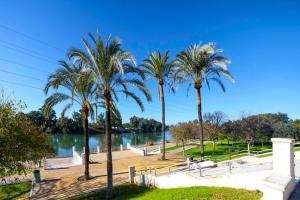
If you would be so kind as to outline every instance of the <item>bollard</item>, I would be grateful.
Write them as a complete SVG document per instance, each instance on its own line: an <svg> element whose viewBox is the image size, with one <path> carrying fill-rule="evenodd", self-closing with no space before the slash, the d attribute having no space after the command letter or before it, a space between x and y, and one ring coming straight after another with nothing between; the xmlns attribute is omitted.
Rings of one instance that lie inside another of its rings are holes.
<svg viewBox="0 0 300 200"><path fill-rule="evenodd" d="M97 145L97 153L100 153L100 147L101 146Z"/></svg>
<svg viewBox="0 0 300 200"><path fill-rule="evenodd" d="M33 183L39 183L41 181L40 170L34 170L33 173Z"/></svg>
<svg viewBox="0 0 300 200"><path fill-rule="evenodd" d="M85 153L82 153L81 156L82 165L86 164L85 163Z"/></svg>
<svg viewBox="0 0 300 200"><path fill-rule="evenodd" d="M135 166L128 166L129 179L129 183L134 184L135 170Z"/></svg>
<svg viewBox="0 0 300 200"><path fill-rule="evenodd" d="M120 151L123 151L123 145L121 143L120 147Z"/></svg>

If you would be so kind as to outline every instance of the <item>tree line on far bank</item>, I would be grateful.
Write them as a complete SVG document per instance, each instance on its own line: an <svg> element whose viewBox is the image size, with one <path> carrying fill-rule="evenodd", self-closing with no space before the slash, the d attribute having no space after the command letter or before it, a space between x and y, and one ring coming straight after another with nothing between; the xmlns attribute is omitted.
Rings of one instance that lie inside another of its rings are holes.
<svg viewBox="0 0 300 200"><path fill-rule="evenodd" d="M270 144L270 138L275 137L292 138L296 140L300 139L300 119L293 120L289 118L287 114L283 113L270 113L251 115L243 115L240 119L234 120L228 120L225 114L220 111L210 113L210 112L203 114L203 120L204 136L205 140L211 141L214 148L216 142L226 140L228 144L236 142L243 142L249 145L254 144L262 144L260 145ZM188 140L198 138L197 129L199 129L197 120L179 123L170 127L170 131L177 143L182 144L184 152L184 147Z"/></svg>
<svg viewBox="0 0 300 200"><path fill-rule="evenodd" d="M63 116L57 117L56 112L52 109L48 117L45 116L41 109L38 110L32 111L27 113L23 113L29 121L38 127L41 132L52 134L82 134L83 129L82 122L82 114L81 110L73 112L71 117ZM112 122L113 132L118 133L133 131L138 133L151 132L161 132L162 123L153 119L149 119L135 116L131 117L129 122L123 124L121 115L112 115L111 124ZM99 113L94 121L89 122L89 127L90 133L104 133L105 122L105 118L104 113Z"/></svg>

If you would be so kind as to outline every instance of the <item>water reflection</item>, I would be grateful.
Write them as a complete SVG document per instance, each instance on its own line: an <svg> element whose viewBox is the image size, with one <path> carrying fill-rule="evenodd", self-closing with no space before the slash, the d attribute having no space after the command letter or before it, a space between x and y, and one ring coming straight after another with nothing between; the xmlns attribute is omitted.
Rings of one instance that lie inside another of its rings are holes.
<svg viewBox="0 0 300 200"><path fill-rule="evenodd" d="M138 146L142 146L146 144L154 143L158 143L162 141L162 133L141 133L137 134L129 133L123 133L121 134L112 134L112 146L113 150L119 150L121 143L124 147L128 143L132 145ZM75 146L75 150L82 152L83 148L83 135L79 134L63 134L59 135L51 135L51 141L54 148L56 150L57 156L72 156L72 146ZM105 150L105 134L90 134L89 140L90 150L92 151L96 151L98 144L103 153ZM169 142L171 139L171 135L167 130L166 134L166 138Z"/></svg>

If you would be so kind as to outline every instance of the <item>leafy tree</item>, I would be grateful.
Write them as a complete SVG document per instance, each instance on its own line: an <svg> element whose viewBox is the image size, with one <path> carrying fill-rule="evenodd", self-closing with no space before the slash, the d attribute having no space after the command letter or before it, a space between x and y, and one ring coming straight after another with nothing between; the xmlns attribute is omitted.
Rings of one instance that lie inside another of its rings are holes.
<svg viewBox="0 0 300 200"><path fill-rule="evenodd" d="M56 125L60 133L66 134L73 133L78 133L78 130L80 130L80 126L79 128L78 125L75 121L70 118L63 116L62 116L57 120L57 124Z"/></svg>
<svg viewBox="0 0 300 200"><path fill-rule="evenodd" d="M97 121L96 121L98 126L100 127L104 127L105 123L105 120L104 113L100 113L97 117Z"/></svg>
<svg viewBox="0 0 300 200"><path fill-rule="evenodd" d="M112 114L111 117L112 126L115 127L121 128L122 126L122 118L120 113L119 112L115 112L115 114Z"/></svg>
<svg viewBox="0 0 300 200"><path fill-rule="evenodd" d="M215 143L219 136L219 134L222 129L222 124L223 124L225 119L225 115L224 113L220 111L217 111L213 113L209 113L209 112L204 114L204 128L207 133L209 139L213 142L213 154L215 151Z"/></svg>
<svg viewBox="0 0 300 200"><path fill-rule="evenodd" d="M130 120L129 127L138 131L143 132L154 132L161 131L162 129L162 123L159 122L153 119L149 119L141 118L134 116L130 118Z"/></svg>
<svg viewBox="0 0 300 200"><path fill-rule="evenodd" d="M81 110L78 112L73 112L72 117L73 121L77 124L75 125L78 127L79 131L82 126L83 128L82 120L82 116L83 118Z"/></svg>
<svg viewBox="0 0 300 200"><path fill-rule="evenodd" d="M278 112L279 113L271 113L261 114L257 116L268 118L274 121L275 123L280 122L287 123L289 122L289 118L287 114L286 113L282 113Z"/></svg>
<svg viewBox="0 0 300 200"><path fill-rule="evenodd" d="M91 73L87 72L82 64L74 65L76 64L69 64L65 61L61 60L63 61L59 61L60 67L55 73L49 76L48 81L45 87L45 92L47 95L50 88L56 89L56 92L49 96L45 101L43 108L43 112L49 117L49 113L56 104L63 102L68 102L63 109L62 116L64 116L64 113L75 104L81 106L82 116L82 121L84 133L85 160L85 170L84 175L86 179L89 179L89 128L88 117L93 115L93 108L96 103L95 92L94 82ZM57 90L60 88L64 88L65 93L59 92Z"/></svg>
<svg viewBox="0 0 300 200"><path fill-rule="evenodd" d="M130 127L134 129L138 129L139 127L139 122L140 124L139 119L139 118L135 116L134 116L130 118Z"/></svg>
<svg viewBox="0 0 300 200"><path fill-rule="evenodd" d="M195 132L191 123L180 123L178 124L170 127L170 132L177 143L181 143L182 145L183 151L183 155L185 155L185 145L188 140L193 138L196 133Z"/></svg>
<svg viewBox="0 0 300 200"><path fill-rule="evenodd" d="M86 51L74 48L70 50L68 56L74 58L76 62L84 63L92 75L95 80L96 85L98 89L98 96L104 99L104 105L106 110L105 115L106 148L107 152L107 199L112 199L112 189L113 185L112 174L112 143L111 136L112 132L111 113L112 106L116 100L118 102L118 93L126 94L126 97L131 97L144 111L144 107L140 98L133 92L129 91L129 86L136 88L143 92L149 102L151 98L148 90L140 79L140 77L144 78L142 71L135 67L135 60L131 54L121 48L121 43L119 39L112 39L110 35L105 43L97 32L96 37L89 33L89 37L92 42L92 46L85 38L81 38L86 49Z"/></svg>
<svg viewBox="0 0 300 200"><path fill-rule="evenodd" d="M164 84L168 83L168 82L171 77L173 73L173 62L168 62L169 56L169 51L164 52L166 53L161 54L160 51L156 51L148 55L148 58L144 59L142 63L145 73L148 77L149 81L151 79L156 79L159 89L159 99L161 100L162 108L162 125L163 143L163 147L162 160L165 160L165 141L166 143L165 134L165 110L164 89Z"/></svg>
<svg viewBox="0 0 300 200"><path fill-rule="evenodd" d="M218 55L224 51L216 48L214 43L210 43L202 45L192 45L188 47L188 49L177 54L177 65L175 77L178 82L181 83L186 81L190 82L188 88L193 84L196 91L197 97L198 110L199 132L201 147L200 149L201 153L201 159L204 159L203 129L202 109L201 90L203 84L207 84L208 88L210 88L210 81L216 82L225 92L225 87L222 82L220 76L223 75L230 79L229 80L233 81L233 78L227 69L227 65L231 62L227 57L225 57Z"/></svg>
<svg viewBox="0 0 300 200"><path fill-rule="evenodd" d="M0 177L8 176L10 175L26 173L27 170L31 168L31 163L37 164L39 160L47 156L48 153L53 153L48 137L44 134L40 132L38 128L32 123L28 120L24 114L19 114L17 113L23 109L22 103L17 102L9 100L5 100L1 99L0 102Z"/></svg>

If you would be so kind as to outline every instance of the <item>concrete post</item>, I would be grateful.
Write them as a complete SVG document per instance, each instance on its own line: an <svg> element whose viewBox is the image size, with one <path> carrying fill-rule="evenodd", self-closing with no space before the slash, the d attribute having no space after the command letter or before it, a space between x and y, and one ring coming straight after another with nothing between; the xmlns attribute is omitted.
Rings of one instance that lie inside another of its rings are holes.
<svg viewBox="0 0 300 200"><path fill-rule="evenodd" d="M288 200L291 194L295 188L295 174L294 151L294 139L282 138L272 138L273 154L273 173L264 179L263 186L264 184L263 195L263 200Z"/></svg>
<svg viewBox="0 0 300 200"><path fill-rule="evenodd" d="M128 142L127 144L127 149L131 148L130 147L130 144Z"/></svg>
<svg viewBox="0 0 300 200"><path fill-rule="evenodd" d="M295 171L294 152L294 139L282 138L272 138L271 141L272 141L273 149L273 168L275 173L292 177L293 180L295 180Z"/></svg>
<svg viewBox="0 0 300 200"><path fill-rule="evenodd" d="M82 153L81 156L82 163L84 166L85 162L85 153Z"/></svg>
<svg viewBox="0 0 300 200"><path fill-rule="evenodd" d="M135 166L128 166L129 179L129 183L134 184L135 170Z"/></svg>
<svg viewBox="0 0 300 200"><path fill-rule="evenodd" d="M121 143L120 147L120 151L123 151L123 145Z"/></svg>
<svg viewBox="0 0 300 200"><path fill-rule="evenodd" d="M147 156L147 148L145 147L143 151L144 156Z"/></svg>
<svg viewBox="0 0 300 200"><path fill-rule="evenodd" d="M72 153L73 157L75 154L74 154L76 151L75 146L72 146Z"/></svg>
<svg viewBox="0 0 300 200"><path fill-rule="evenodd" d="M100 153L100 147L101 146L97 145L97 153Z"/></svg>
<svg viewBox="0 0 300 200"><path fill-rule="evenodd" d="M193 161L193 158L192 157L188 157L187 160L187 165L190 169L191 162Z"/></svg>

